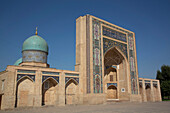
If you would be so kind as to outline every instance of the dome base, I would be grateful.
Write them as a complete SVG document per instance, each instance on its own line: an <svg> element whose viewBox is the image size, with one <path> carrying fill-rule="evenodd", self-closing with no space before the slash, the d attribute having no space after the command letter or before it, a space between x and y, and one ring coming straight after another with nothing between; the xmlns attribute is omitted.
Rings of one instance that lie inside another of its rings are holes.
<svg viewBox="0 0 170 113"><path fill-rule="evenodd" d="M28 50L27 51L23 51L22 54L22 62L34 62L47 63L47 53L42 51Z"/></svg>
<svg viewBox="0 0 170 113"><path fill-rule="evenodd" d="M50 67L49 64L45 63L33 62L24 62L19 65L23 66L27 66L38 67L45 67L49 68Z"/></svg>

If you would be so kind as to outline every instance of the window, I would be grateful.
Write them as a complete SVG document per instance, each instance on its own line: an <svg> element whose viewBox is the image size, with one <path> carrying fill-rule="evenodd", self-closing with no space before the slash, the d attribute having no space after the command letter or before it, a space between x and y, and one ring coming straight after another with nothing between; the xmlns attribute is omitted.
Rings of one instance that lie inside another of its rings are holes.
<svg viewBox="0 0 170 113"><path fill-rule="evenodd" d="M110 75L110 81L113 81L113 75Z"/></svg>
<svg viewBox="0 0 170 113"><path fill-rule="evenodd" d="M125 88L121 88L121 92L125 92Z"/></svg>

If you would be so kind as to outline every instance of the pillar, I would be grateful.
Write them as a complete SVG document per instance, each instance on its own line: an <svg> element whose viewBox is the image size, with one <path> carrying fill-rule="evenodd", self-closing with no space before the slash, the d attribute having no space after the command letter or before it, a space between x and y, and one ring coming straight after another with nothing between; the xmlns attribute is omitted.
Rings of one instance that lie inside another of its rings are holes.
<svg viewBox="0 0 170 113"><path fill-rule="evenodd" d="M59 80L59 106L65 106L65 75L63 71L60 73Z"/></svg>

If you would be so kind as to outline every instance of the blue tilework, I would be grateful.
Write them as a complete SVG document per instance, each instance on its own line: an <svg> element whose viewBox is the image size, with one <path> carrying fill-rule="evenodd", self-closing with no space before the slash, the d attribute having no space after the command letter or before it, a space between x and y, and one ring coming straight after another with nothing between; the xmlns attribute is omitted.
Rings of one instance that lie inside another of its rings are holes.
<svg viewBox="0 0 170 113"><path fill-rule="evenodd" d="M28 50L30 51L23 51L22 54L23 58L22 56L23 62L38 62L47 63L47 53L46 52L36 51L32 51Z"/></svg>
<svg viewBox="0 0 170 113"><path fill-rule="evenodd" d="M46 74L53 75L59 75L59 72L54 72L42 71L42 74Z"/></svg>
<svg viewBox="0 0 170 113"><path fill-rule="evenodd" d="M117 88L117 83L107 83L107 88L112 85L116 86Z"/></svg>
<svg viewBox="0 0 170 113"><path fill-rule="evenodd" d="M22 78L26 76L30 77L29 78L35 82L35 75L22 74L17 74L17 82Z"/></svg>
<svg viewBox="0 0 170 113"><path fill-rule="evenodd" d="M103 93L103 87L102 72L102 59L101 44L101 25L99 21L95 19L94 18L92 23L93 29L92 27L93 33L92 31L93 35L93 92L96 93Z"/></svg>
<svg viewBox="0 0 170 113"><path fill-rule="evenodd" d="M42 76L42 83L49 78L53 78L58 84L59 82L59 76Z"/></svg>
<svg viewBox="0 0 170 113"><path fill-rule="evenodd" d="M122 41L127 42L126 38L126 34L121 33L109 28L103 26L103 35L106 36L116 39Z"/></svg>
<svg viewBox="0 0 170 113"><path fill-rule="evenodd" d="M93 22L95 20L99 25L102 24L103 24L110 27L123 32L126 33L127 36L126 37L128 37L129 53L128 52L127 54L130 54L129 55L129 59L130 57L131 59L132 60L128 59L130 66L131 83L131 93L134 94L138 94L137 76L136 69L137 68L136 65L135 53L134 38L133 33L132 33L128 31L112 25L110 24L105 23L105 22L94 19L93 18ZM120 38L118 38L113 34L109 34L109 32L106 34L107 33L102 34L105 36L106 35L110 37L113 38L120 40L125 42L125 37L124 39L125 35L123 36L117 36ZM93 39L93 46L94 44L96 48L98 48L101 46L98 46L98 41L95 42L95 44ZM101 67L97 67L93 66L94 67L100 70L103 70L99 68ZM124 52L127 57L126 53L126 52ZM93 31L93 35L94 37L94 33ZM127 43L127 38L126 41ZM95 84L94 82L92 83ZM94 88L95 90L95 85ZM100 72L99 70L98 72ZM94 76L93 79L94 80Z"/></svg>
<svg viewBox="0 0 170 113"><path fill-rule="evenodd" d="M122 43L118 42L105 38L103 38L103 48L104 54L110 49L114 47L118 47L124 54L127 58L128 60L127 49L127 45Z"/></svg>
<svg viewBox="0 0 170 113"><path fill-rule="evenodd" d="M79 78L71 77L65 77L65 84L71 79L75 80L79 85Z"/></svg>

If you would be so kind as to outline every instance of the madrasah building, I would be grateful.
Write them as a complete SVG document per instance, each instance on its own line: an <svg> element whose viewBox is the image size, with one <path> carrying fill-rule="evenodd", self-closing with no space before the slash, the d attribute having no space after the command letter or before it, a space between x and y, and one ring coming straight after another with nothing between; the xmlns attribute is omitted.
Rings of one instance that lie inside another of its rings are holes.
<svg viewBox="0 0 170 113"><path fill-rule="evenodd" d="M158 101L162 101L161 96L160 89L160 85L159 81L154 79L150 79L138 78L138 72L136 52L135 33L123 28L98 18L91 15L80 16L80 17L76 19L76 58L75 71L63 70L58 69L54 68L50 68L50 66L47 62L48 50L48 45L46 41L36 33L35 35L28 38L24 41L22 48L22 58L16 61L14 65L8 65L5 71L0 72L0 109L11 109L17 107L39 106L48 105L63 106L73 104L101 104L109 102L126 101L134 102L132 101L144 102L151 101L153 102Z"/></svg>

